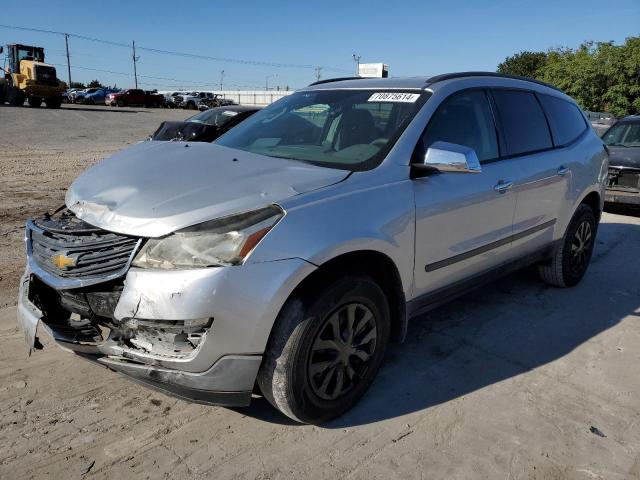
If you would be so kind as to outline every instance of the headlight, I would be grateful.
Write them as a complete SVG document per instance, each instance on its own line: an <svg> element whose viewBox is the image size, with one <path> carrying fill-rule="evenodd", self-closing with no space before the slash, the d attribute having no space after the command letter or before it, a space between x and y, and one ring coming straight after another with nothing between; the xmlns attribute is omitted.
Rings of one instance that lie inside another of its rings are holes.
<svg viewBox="0 0 640 480"><path fill-rule="evenodd" d="M257 244L282 217L284 213L278 206L271 206L259 210L209 221L176 232L163 238L148 240L134 260L133 266L145 268L171 269L184 268L196 268L216 266L240 265Z"/></svg>

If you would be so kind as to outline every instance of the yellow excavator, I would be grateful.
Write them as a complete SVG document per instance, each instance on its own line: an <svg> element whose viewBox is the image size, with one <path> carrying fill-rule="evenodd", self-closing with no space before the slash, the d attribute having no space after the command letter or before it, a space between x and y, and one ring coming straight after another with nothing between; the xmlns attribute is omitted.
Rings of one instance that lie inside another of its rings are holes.
<svg viewBox="0 0 640 480"><path fill-rule="evenodd" d="M24 105L25 98L31 107L40 107L43 101L48 108L59 108L62 101L61 95L64 90L64 84L57 79L56 68L45 63L44 48L18 44L10 44L6 46L7 51L5 62L0 74L0 104L8 101L11 105L18 106ZM0 55L4 50L0 45Z"/></svg>

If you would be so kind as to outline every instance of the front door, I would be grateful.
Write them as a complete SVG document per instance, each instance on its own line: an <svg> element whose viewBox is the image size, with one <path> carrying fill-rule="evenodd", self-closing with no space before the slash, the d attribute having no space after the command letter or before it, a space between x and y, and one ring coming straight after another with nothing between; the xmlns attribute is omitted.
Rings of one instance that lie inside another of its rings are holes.
<svg viewBox="0 0 640 480"><path fill-rule="evenodd" d="M414 292L416 297L439 289L500 265L511 258L510 248L513 218L516 204L516 197L510 186L514 167L512 159L500 160L495 125L486 90L475 89L459 92L447 98L433 115L422 138L422 146L424 151L437 140L463 145L474 149L482 166L482 173L434 173L413 180L416 209L416 226Z"/></svg>

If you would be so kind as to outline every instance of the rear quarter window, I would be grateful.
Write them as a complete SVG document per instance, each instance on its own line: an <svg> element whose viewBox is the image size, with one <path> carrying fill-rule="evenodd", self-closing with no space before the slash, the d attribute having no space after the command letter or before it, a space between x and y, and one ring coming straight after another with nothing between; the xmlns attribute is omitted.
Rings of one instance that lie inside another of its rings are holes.
<svg viewBox="0 0 640 480"><path fill-rule="evenodd" d="M586 130L587 126L583 116L578 107L574 104L565 100L540 93L539 98L548 117L552 132L555 144L561 146L567 145L574 141Z"/></svg>
<svg viewBox="0 0 640 480"><path fill-rule="evenodd" d="M513 90L494 90L493 95L505 141L508 157L548 149L553 146L548 124L540 104L532 92Z"/></svg>

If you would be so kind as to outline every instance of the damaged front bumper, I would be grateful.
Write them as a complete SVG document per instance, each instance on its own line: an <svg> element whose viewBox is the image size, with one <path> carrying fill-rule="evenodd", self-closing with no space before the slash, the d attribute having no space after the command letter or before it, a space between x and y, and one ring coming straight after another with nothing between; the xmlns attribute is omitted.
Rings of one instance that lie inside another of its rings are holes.
<svg viewBox="0 0 640 480"><path fill-rule="evenodd" d="M316 267L302 259L290 259L231 267L168 271L155 271L131 268L123 281L76 288L56 288L55 279L39 270L33 258L29 257L27 268L21 282L18 306L18 319L30 350L39 344L36 334L39 325L64 349L125 375L135 381L178 397L201 403L231 406L248 406L272 325L282 305L295 286ZM96 310L102 315L110 302L115 304L111 318L95 315ZM91 310L90 315L85 314L86 307Z"/></svg>

